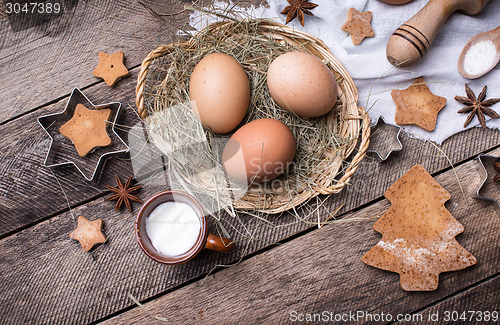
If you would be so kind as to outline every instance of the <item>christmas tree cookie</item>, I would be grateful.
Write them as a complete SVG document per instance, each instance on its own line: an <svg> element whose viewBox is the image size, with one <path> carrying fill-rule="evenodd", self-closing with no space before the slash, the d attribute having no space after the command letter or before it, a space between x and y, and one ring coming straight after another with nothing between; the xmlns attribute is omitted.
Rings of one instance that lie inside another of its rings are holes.
<svg viewBox="0 0 500 325"><path fill-rule="evenodd" d="M421 165L416 165L388 189L384 195L391 203L389 210L372 227L383 236L381 241L362 257L362 261L367 264L381 269L399 273L402 289L409 291L431 291L437 289L439 281L439 273L463 269L476 263L475 257L461 246L454 237L463 232L464 228L451 214L443 204L450 199L450 195Z"/></svg>

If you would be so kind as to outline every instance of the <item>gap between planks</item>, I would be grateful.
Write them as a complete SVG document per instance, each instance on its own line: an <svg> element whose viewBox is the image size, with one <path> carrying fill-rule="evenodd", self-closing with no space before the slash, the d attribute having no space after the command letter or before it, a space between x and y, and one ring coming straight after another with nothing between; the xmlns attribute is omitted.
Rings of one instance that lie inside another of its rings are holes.
<svg viewBox="0 0 500 325"><path fill-rule="evenodd" d="M0 185L0 195L6 203L4 210L6 220L0 226L0 236L4 237L26 227L47 219L55 214L67 211L67 205L58 187L54 182L53 176L48 174L46 169L42 164L49 142L48 138L37 124L35 114L31 114L19 119L15 122L26 127L20 128L13 123L5 125L0 129L0 133L5 140L1 145L0 166L3 181ZM439 151L428 143L402 136L402 140L405 147L404 152L395 153L391 160L382 164L368 156L362 161L349 186L339 194L335 195L336 204L345 203L344 212L381 197L386 188L415 163L420 163L433 174L449 167L449 163ZM498 145L500 138L500 132L493 130L485 130L474 128L454 136L441 147L455 164L465 161ZM91 99L97 104L103 103L101 98L121 101L125 107L132 106L136 95L129 89L135 81L137 69L132 72L131 77L119 83L115 89L110 89L101 83L92 88ZM103 193L87 189L85 184L78 186L64 180L63 185L70 196L71 205L75 206L91 197L98 197ZM123 171L130 172L131 166L126 162L109 159L106 164L106 172L100 184L113 184L113 179L108 175L117 173L124 178ZM62 100L55 104L40 111L39 115L62 110L66 101ZM123 124L136 123L138 120L131 108L123 120ZM20 198L29 202L29 211L17 205L9 208L7 202L18 202ZM45 199L48 195L54 200L49 206L39 207L41 202L38 198L42 192ZM71 170L61 175L73 179L79 180L79 174ZM29 184L29 187L20 189L21 184ZM18 190L10 190L13 186Z"/></svg>
<svg viewBox="0 0 500 325"><path fill-rule="evenodd" d="M0 166L0 170L4 184L0 184L0 198L8 205L9 201L28 200L28 205L34 207L33 211L26 211L16 206L11 210L7 210L4 222L0 227L0 238L4 238L14 233L27 228L60 213L67 211L67 204L56 195L61 196L60 190L56 187L50 185L52 177L44 177L43 167L39 165L44 157L45 152L39 150L33 157L31 148L23 147L19 152L17 147L6 153L2 144L0 159L4 159L1 155L9 155L4 166ZM349 211L354 208L380 198L384 188L396 180L400 173L416 162L423 164L432 174L449 165L437 151L428 144L420 143L416 140L404 139L405 151L415 151L411 161L407 153L395 154L391 162L381 167L383 174L374 176L374 172L369 170L365 172L361 169L379 165L377 161L375 165L369 158L365 158L353 179L355 189L350 191L344 190L337 198L337 202L348 201L344 211ZM455 164L489 149L500 141L499 131L473 129L453 137L442 146ZM18 129L18 146L24 140L33 144L47 143L47 137L34 122L26 124L26 130L37 129L39 138L33 139L33 134L23 134ZM82 191L84 199L77 197L71 198L71 205L78 206L87 201L89 196L97 198L103 196L102 192L89 192L80 186L75 189L71 186L72 191L67 191L72 195L76 192ZM37 207L37 202L29 201L33 195L38 195L41 191L57 201L41 209ZM16 118L10 123L22 125L37 112L46 111L53 101L44 106L41 106L30 114L23 115L23 118ZM17 191L7 191L10 185L18 183L24 185L30 185L37 190L23 192L24 188ZM127 172L131 169L122 164L108 161L107 165L112 173L124 168ZM85 89L103 88L104 83L101 81L86 85ZM116 87L134 84L135 80L122 80ZM124 5L125 1L120 1L116 10L129 10L128 6ZM63 107L67 94L52 105ZM1 126L10 132L17 127L8 123ZM237 1L246 4L255 3L263 1ZM131 70L132 74L138 73L138 64ZM363 187L376 188L372 193L366 191ZM36 167L37 171L29 171L26 166ZM35 166L29 158L36 159L39 164ZM121 94L118 90L117 95L124 95L124 90ZM102 182L113 184L106 179ZM94 6L99 1L91 1ZM10 192L15 193L16 197L12 197ZM12 169L5 165L14 165ZM397 170L391 175L391 169ZM109 93L112 90L100 92ZM383 184L377 184L381 179ZM464 147L465 142L470 145ZM127 90L131 92L134 87ZM70 186L65 183L63 187ZM52 84L49 89L54 89ZM146 12L141 14L150 15ZM78 175L74 173L69 176Z"/></svg>
<svg viewBox="0 0 500 325"><path fill-rule="evenodd" d="M467 201L473 201L472 206L464 212L462 195L456 183L454 172L451 170L436 177L441 184L454 195L447 206L454 216L466 224L465 233L458 236L458 241L478 257L478 265L461 271L445 273L440 278L440 286L437 291L429 293L406 293L399 286L399 275L372 268L363 264L360 259L361 255L379 240L380 236L373 236L373 230L367 235L369 243L361 243L362 249L355 248L347 253L357 253L354 262L352 255L340 253L342 258L336 258L337 262L344 263L354 266L356 270L350 270L340 265L330 265L342 269L336 272L323 266L326 261L314 261L315 255L328 256L324 252L318 255L318 251L339 247L331 244L338 242L336 235L343 235L348 237L343 243L348 244L350 239L360 242L365 241L363 237L351 230L341 231L342 225L331 225L296 239L250 259L246 259L238 265L209 276L204 284L200 281L189 285L148 302L144 306L150 313L171 319L170 323L175 324L180 321L188 323L213 323L228 321L235 323L248 323L256 320L244 313L231 314L231 309L259 312L259 307L263 307L265 316L259 322L281 323L283 319L272 316L279 307L281 302L288 299L295 302L297 308L305 304L300 300L274 292L289 289L292 295L300 293L303 287L296 284L308 285L318 290L305 291L307 298L314 301L306 304L312 313L318 302L324 307L340 302L342 307L354 310L387 311L409 313L431 307L483 283L498 274L498 247L494 247L496 235L500 227L498 216L493 206L467 197ZM140 308L134 308L102 322L102 324L121 324L146 322L152 320ZM479 176L472 161L456 168L463 183L475 185L479 184ZM333 293L325 305L325 298L317 299L318 295L329 289L339 294L349 296L338 299ZM376 300L371 299L371 294L380 298L388 297L390 302L376 308L372 307ZM389 206L387 202L375 203L377 211L384 210ZM353 280L344 274L350 272L363 274ZM354 215L373 210L374 205L358 211ZM483 224L474 217L482 217L493 224ZM304 247L308 247L308 240L313 241L310 255ZM309 277L308 273L313 273L316 277L308 281L300 279ZM328 281L321 280L321 275L325 276L336 275ZM477 211L479 205L482 211L471 217L470 210ZM482 241L484 251L477 252L479 246L478 241ZM304 263L309 267L302 271L300 263ZM356 300L358 294L364 302L359 304ZM479 279L474 279L474 273L479 273ZM271 266L273 262L280 264L276 267ZM245 301L245 295L253 296ZM346 282L354 287L343 286ZM247 279L254 277L255 283ZM322 285L315 285L319 281L323 281ZM273 279L276 283L273 291ZM341 289L335 291L337 285ZM269 304L278 308L273 309ZM359 229L359 225L352 226Z"/></svg>
<svg viewBox="0 0 500 325"><path fill-rule="evenodd" d="M82 253L77 244L69 240L68 234L74 227L65 214L51 219L31 228L0 241L2 280L3 294L0 298L0 309L14 303L26 306L27 310L21 315L15 315L16 310L3 310L4 314L19 322L25 321L38 323L56 321L90 322L102 318L119 310L133 305L126 296L127 291L143 301L149 297L159 294L209 272L214 265L232 263L247 253L240 250L238 254L223 257L214 253L205 252L191 262L177 267L166 267L150 261L139 250L133 237L132 220L129 214L112 213L102 216L104 205L102 198L75 209L75 214L105 217L105 231L111 230L108 242L90 254ZM266 242L257 244L250 249L255 251L269 244L290 236L300 231L302 225L297 225L288 229L273 229L260 231ZM355 215L380 215L387 205L384 200L356 212ZM291 243L296 243L317 234L326 231L326 227L309 233L273 249L258 255L253 259L258 259ZM361 228L362 232L367 232L367 238L374 240L378 237L371 229L371 223ZM439 176L448 175L448 186L456 185L453 170ZM474 166L474 162L470 161L458 167L458 171ZM485 210L489 206L483 202L473 202L475 206ZM342 224L327 227L340 231L342 237ZM145 189L145 194L155 193L156 189ZM256 227L256 223L249 220L249 226ZM354 232L349 236L354 238L360 233ZM358 251L366 251L369 247L363 247ZM41 267L40 272L30 272ZM466 188L470 189L477 184L473 184ZM392 278L385 275L382 279ZM458 187L452 193L458 193ZM295 259L291 255L290 262ZM220 271L214 276L219 277Z"/></svg>
<svg viewBox="0 0 500 325"><path fill-rule="evenodd" d="M498 298L500 295L500 275L498 274L487 278L471 286L452 295L414 312L410 315L422 315L422 321L420 322L420 318L414 318L421 324L435 324L439 321L445 323L449 323L453 320L445 319L445 317L454 317L452 313L457 312L459 316L464 312L468 320L458 319L462 324L471 323L475 321L480 322L478 318L479 316L478 311L482 312L487 311L491 312L495 311L499 312L500 306L500 301ZM435 317L429 321L430 315L437 316L437 320ZM394 322L393 324L402 324L406 322ZM461 309L457 310L457 305L461 305ZM473 317L471 320L469 317Z"/></svg>
<svg viewBox="0 0 500 325"><path fill-rule="evenodd" d="M21 113L13 117L0 122L0 127L4 125L9 123L14 122L18 119L36 112L37 111L43 109L67 99L71 96L71 92L63 95L34 108ZM104 79L99 80L82 87L77 88L83 92L88 89L95 86L104 84ZM140 64L132 67L128 69L130 74L138 72L141 65ZM118 81L122 83L122 80Z"/></svg>
<svg viewBox="0 0 500 325"><path fill-rule="evenodd" d="M71 89L92 83L96 80L90 73L97 64L97 54L101 51L107 52L124 51L127 66L137 66L148 52L154 49L155 45L162 43L167 44L176 39L177 26L184 26L189 20L189 13L185 12L177 16L170 17L168 22L155 18L135 0L104 1L99 0L67 1L61 4L62 14L58 16L48 15L42 19L35 15L13 15L9 17L0 18L0 29L6 30L0 42L0 78L10 81L4 84L2 95L5 96L0 104L0 121L4 121L28 110L31 111L63 93L69 93ZM181 9L183 4L178 1L171 0L153 5L154 9L163 12Z"/></svg>
<svg viewBox="0 0 500 325"><path fill-rule="evenodd" d="M84 1L64 1L60 3L62 10L60 15L45 15L41 17L34 14L0 15L0 29L3 33L0 39L0 79L10 81L3 84L2 95L6 97L0 102L0 122L13 119L20 114L32 111L64 93L68 93L75 87L82 87L96 81L91 72L97 64L98 53L102 51L110 53L122 50L125 54L126 66L138 67L146 54L158 45L171 43L179 39L177 32L189 23L191 11L183 8L186 1L171 0L167 1L146 1L156 12L163 13L181 12L161 20L154 16L135 0L118 0L112 1L94 0ZM234 0L236 4L246 7L251 5L264 4L265 0ZM0 13L5 13L5 8L0 1ZM199 4L211 2L205 0Z"/></svg>

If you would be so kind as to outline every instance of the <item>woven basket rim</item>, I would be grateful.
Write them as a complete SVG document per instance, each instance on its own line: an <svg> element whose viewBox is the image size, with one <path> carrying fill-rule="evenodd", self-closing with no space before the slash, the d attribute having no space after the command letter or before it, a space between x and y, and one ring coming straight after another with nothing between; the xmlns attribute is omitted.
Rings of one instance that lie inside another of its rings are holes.
<svg viewBox="0 0 500 325"><path fill-rule="evenodd" d="M251 19L258 22L259 29L266 35L277 39L281 39L296 47L299 43L301 48L327 62L328 66L342 76L343 82L339 87L339 93L340 99L347 112L341 119L343 123L340 132L353 140L349 146L341 150L342 154L335 153L334 158L331 162L332 172L335 176L334 182L327 174L321 187L312 189L307 188L291 197L287 195L280 198L273 196L272 200L260 200L250 193L242 198L233 202L234 209L243 210L254 210L271 214L278 213L291 209L321 194L327 195L340 192L348 183L366 154L369 144L371 119L365 109L357 106L358 96L357 89L350 75L340 62L335 58L323 41L307 33L295 30L287 26L269 19ZM136 95L136 103L140 117L144 119L148 116L144 104L144 91L149 68L154 60L171 53L176 46L192 47L195 37L187 41L158 47L149 53L142 62L140 71L137 78ZM197 33L203 33L209 31L214 32L218 29L237 22L229 20L230 21L218 21L207 26ZM357 151L340 178L336 179L342 164L355 152L357 147Z"/></svg>

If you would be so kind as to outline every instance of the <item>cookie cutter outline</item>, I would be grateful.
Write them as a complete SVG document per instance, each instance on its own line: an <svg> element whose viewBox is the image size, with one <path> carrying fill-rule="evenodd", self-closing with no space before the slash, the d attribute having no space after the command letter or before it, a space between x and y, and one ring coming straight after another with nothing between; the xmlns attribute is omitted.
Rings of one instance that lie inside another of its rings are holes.
<svg viewBox="0 0 500 325"><path fill-rule="evenodd" d="M474 198L478 199L485 200L496 203L496 208L500 210L500 203L498 200L481 195L480 192L488 179L488 172L487 170L484 162L489 161L496 161L500 159L500 157L484 154L479 154L477 157L480 166L479 171L481 175L481 181L476 191L473 195Z"/></svg>
<svg viewBox="0 0 500 325"><path fill-rule="evenodd" d="M375 153L379 158L382 162L388 159L388 158L392 152L397 152L402 150L403 146L399 138L401 131L402 133L402 128L398 126L393 125L386 122L383 116L379 116L376 123L375 124L372 128L371 134L373 135L378 128L382 127L382 125L385 125L389 127L394 129L398 129L398 130L395 137L399 146L399 148L395 148L391 149L383 158L379 152L373 149L367 149L367 152Z"/></svg>
<svg viewBox="0 0 500 325"><path fill-rule="evenodd" d="M96 175L98 175L104 164L104 161L111 156L129 152L130 148L115 130L115 126L122 113L120 102L114 102L98 105L94 105L78 88L74 88L66 105L63 111L58 113L50 114L38 117L38 122L50 139L51 140L49 148L45 158L44 165L49 168L68 165L73 165L87 181L93 181ZM54 139L48 130L49 127L56 121L65 119L68 120L72 117L77 104L86 104L95 109L110 108L112 112L116 112L113 121L111 130L125 147L127 149L118 150L104 153L100 156L95 168L90 179L85 173L74 161L68 161L57 163L52 163L48 162L55 156Z"/></svg>

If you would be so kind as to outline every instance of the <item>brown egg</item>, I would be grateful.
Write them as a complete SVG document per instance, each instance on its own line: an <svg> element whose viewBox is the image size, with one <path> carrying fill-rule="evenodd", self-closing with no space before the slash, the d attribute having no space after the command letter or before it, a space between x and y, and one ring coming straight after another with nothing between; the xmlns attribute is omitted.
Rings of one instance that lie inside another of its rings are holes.
<svg viewBox="0 0 500 325"><path fill-rule="evenodd" d="M310 54L299 52L290 52L279 56L273 61L269 67L267 77L267 82L270 93L273 98L279 106L302 117L317 117L326 114L332 110L337 100L337 84L333 72L318 58Z"/></svg>
<svg viewBox="0 0 500 325"><path fill-rule="evenodd" d="M404 4L412 1L414 0L379 0L379 1L390 4Z"/></svg>
<svg viewBox="0 0 500 325"><path fill-rule="evenodd" d="M278 176L285 172L293 160L296 152L296 141L290 129L283 123L277 120L268 118L255 120L243 126L235 132L224 148L223 157L223 164L227 174L236 181L243 184L258 183L275 179Z"/></svg>
<svg viewBox="0 0 500 325"><path fill-rule="evenodd" d="M202 124L208 129L216 133L226 133L231 131L237 127L243 119L248 109L250 98L250 88L248 78L243 68L236 59L229 55L221 53L213 53L202 59L196 66L191 76L189 88L190 96L191 101L195 102L194 109Z"/></svg>

